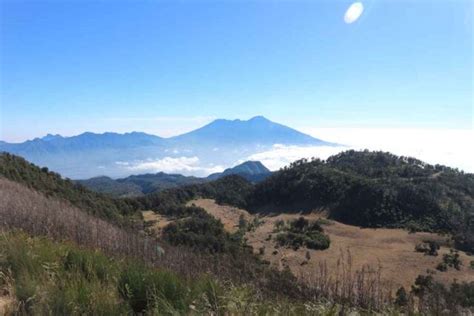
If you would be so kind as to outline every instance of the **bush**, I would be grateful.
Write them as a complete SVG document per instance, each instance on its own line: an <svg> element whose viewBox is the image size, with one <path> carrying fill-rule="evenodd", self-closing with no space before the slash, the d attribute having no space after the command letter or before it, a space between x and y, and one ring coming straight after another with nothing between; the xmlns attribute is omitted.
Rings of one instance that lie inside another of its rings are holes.
<svg viewBox="0 0 474 316"><path fill-rule="evenodd" d="M408 302L408 295L404 287L401 287L397 290L396 295L395 304L400 307L404 307L407 306Z"/></svg>
<svg viewBox="0 0 474 316"><path fill-rule="evenodd" d="M426 254L424 255L436 256L438 255L438 251L440 248L440 246L438 242L434 241L425 241L425 242L418 244L415 247L415 251L420 252Z"/></svg>
<svg viewBox="0 0 474 316"><path fill-rule="evenodd" d="M448 254L444 254L443 257L443 261L437 265L436 269L442 272L443 272L447 271L449 267L456 269L456 270L460 270L462 263L460 259L460 256L457 250L450 249L450 253Z"/></svg>
<svg viewBox="0 0 474 316"><path fill-rule="evenodd" d="M286 223L278 221L275 226L280 232L276 237L277 244L280 246L290 247L296 250L305 245L308 249L323 250L329 248L330 244L330 240L328 236L323 234L323 228L316 222L310 222L303 217L297 219Z"/></svg>
<svg viewBox="0 0 474 316"><path fill-rule="evenodd" d="M240 242L231 238L231 236L225 231L221 222L210 215L206 213L201 213L188 218L184 218L170 224L163 229L163 236L171 245L183 245L203 251L212 253L223 252L229 252L233 253L239 249Z"/></svg>

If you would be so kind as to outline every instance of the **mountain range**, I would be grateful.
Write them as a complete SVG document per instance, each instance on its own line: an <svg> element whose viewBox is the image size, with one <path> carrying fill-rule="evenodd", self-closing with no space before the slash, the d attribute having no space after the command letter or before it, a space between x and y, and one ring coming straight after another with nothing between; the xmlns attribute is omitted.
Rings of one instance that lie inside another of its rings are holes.
<svg viewBox="0 0 474 316"><path fill-rule="evenodd" d="M76 182L81 184L90 189L97 192L108 194L115 197L132 197L181 186L209 182L230 175L238 175L251 182L256 183L262 181L273 173L259 161L248 161L233 167L227 169L220 173L215 173L205 177L184 176L180 174L169 174L162 172L151 174L132 175L125 178L115 179L105 176L94 177L86 180L77 180Z"/></svg>
<svg viewBox="0 0 474 316"><path fill-rule="evenodd" d="M274 145L327 146L336 145L313 137L286 126L271 121L261 116L257 116L247 120L230 120L218 119L202 127L188 133L168 138L164 138L140 132L134 132L122 134L108 132L101 134L88 132L70 137L49 134L44 137L26 141L22 143L12 143L0 142L0 152L7 152L21 156L38 165L46 167L67 177L81 179L104 175L110 177L125 177L132 174L162 171L175 171L188 175L205 176L218 170L244 160L253 154L270 149Z"/></svg>

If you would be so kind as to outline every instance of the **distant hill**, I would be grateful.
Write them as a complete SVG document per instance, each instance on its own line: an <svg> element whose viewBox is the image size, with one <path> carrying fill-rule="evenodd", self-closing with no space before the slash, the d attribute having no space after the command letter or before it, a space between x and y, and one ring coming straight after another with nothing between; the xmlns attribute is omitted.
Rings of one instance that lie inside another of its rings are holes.
<svg viewBox="0 0 474 316"><path fill-rule="evenodd" d="M224 176L233 175L237 175L241 176L251 182L258 182L263 180L271 175L271 171L267 168L259 161L248 161L243 163L232 168L228 168L221 173L217 173L209 175L206 179L214 180Z"/></svg>
<svg viewBox="0 0 474 316"><path fill-rule="evenodd" d="M117 197L127 197L140 196L143 194L142 190L140 186L133 183L123 183L106 176L100 176L84 180L80 180L74 181L93 191L106 194Z"/></svg>
<svg viewBox="0 0 474 316"><path fill-rule="evenodd" d="M204 178L189 176L185 176L177 174L169 174L161 172L154 174L133 175L125 178L115 179L103 176L82 180L77 180L77 182L94 191L111 195L117 197L132 197L187 185L203 183L216 180L231 175L238 175L251 182L256 183L263 180L271 174L271 171L264 166L260 161L249 161L227 169L221 173L216 173Z"/></svg>
<svg viewBox="0 0 474 316"><path fill-rule="evenodd" d="M220 165L229 166L246 159L253 154L270 149L273 145L330 146L334 144L317 139L286 126L271 121L261 116L257 116L248 120L229 120L219 119L189 133L169 138L165 138L138 132L122 134L114 133L95 134L89 132L70 137L49 134L44 137L31 140L21 143L12 143L0 142L0 152L4 151L21 156L37 165L47 167L64 176L76 179L90 178L104 175L112 178L126 177L140 170L145 173L153 173L161 170L152 163L148 170L145 163L158 161L157 166L161 166L160 161L171 162L168 166L173 167L173 158L180 162L184 158L190 159L197 164L190 168L183 167L179 163L172 172L203 177L208 175L207 170L212 167ZM145 169L141 168L145 164Z"/></svg>

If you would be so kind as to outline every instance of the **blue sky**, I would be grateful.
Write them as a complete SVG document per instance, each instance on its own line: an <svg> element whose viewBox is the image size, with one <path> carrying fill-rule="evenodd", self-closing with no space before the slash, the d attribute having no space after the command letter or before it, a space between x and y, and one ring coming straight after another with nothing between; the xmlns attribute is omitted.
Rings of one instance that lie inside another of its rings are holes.
<svg viewBox="0 0 474 316"><path fill-rule="evenodd" d="M343 18L347 8L355 1L237 1L15 1L1 0L1 33L0 140L20 141L49 133L71 135L86 131L145 131L162 135L168 135L196 127L214 118L248 118L257 114L296 127L363 127L473 129L473 2L469 0L435 1L362 0L365 9L359 19L350 25Z"/></svg>

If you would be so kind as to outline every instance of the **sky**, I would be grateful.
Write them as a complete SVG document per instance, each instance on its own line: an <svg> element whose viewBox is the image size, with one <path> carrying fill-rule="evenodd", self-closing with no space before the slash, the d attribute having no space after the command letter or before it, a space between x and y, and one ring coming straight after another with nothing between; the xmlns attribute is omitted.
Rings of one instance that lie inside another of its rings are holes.
<svg viewBox="0 0 474 316"><path fill-rule="evenodd" d="M315 133L319 130L347 131L346 139L356 131L404 130L456 131L472 137L473 121L473 0L382 0L350 1L342 0L272 1L268 0L196 1L82 1L0 0L0 140L18 142L52 133L68 136L88 131L99 132L112 131L119 132L142 131L163 136L175 135L201 126L217 118L246 119L258 114L290 126ZM379 142L371 132L360 132L375 144ZM328 134L330 142L341 137Z"/></svg>

